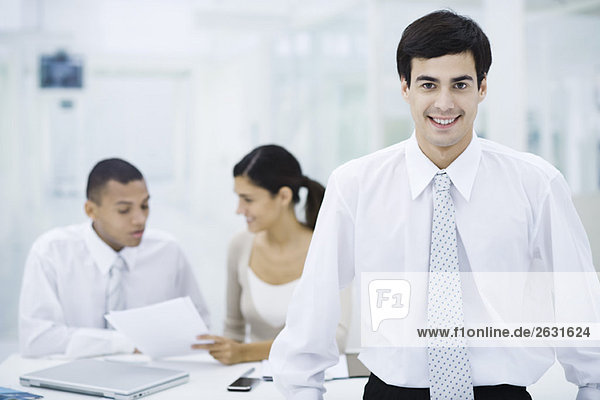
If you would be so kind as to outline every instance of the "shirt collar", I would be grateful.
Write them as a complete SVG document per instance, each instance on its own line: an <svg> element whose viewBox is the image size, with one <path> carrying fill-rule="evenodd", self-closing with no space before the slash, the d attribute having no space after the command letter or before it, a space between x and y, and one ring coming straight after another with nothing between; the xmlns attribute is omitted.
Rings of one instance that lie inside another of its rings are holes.
<svg viewBox="0 0 600 400"><path fill-rule="evenodd" d="M118 257L121 256L124 260L128 269L131 270L134 268L137 251L137 247L124 247L121 251L117 252L115 251L99 237L91 223L86 224L84 235L86 245L97 268L104 274L108 273Z"/></svg>
<svg viewBox="0 0 600 400"><path fill-rule="evenodd" d="M473 185L481 157L481 145L475 132L473 132L473 137L468 146L445 170L459 193L469 202ZM406 151L406 157L408 176L412 199L416 199L430 183L436 173L440 171L438 167L423 153L419 147L414 132L408 141Z"/></svg>

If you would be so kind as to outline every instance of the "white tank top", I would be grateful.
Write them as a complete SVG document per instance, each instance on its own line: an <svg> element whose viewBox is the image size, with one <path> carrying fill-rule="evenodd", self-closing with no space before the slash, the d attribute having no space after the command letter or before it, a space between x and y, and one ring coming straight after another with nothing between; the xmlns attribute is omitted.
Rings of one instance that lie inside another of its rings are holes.
<svg viewBox="0 0 600 400"><path fill-rule="evenodd" d="M283 326L285 323L287 311L294 289L299 281L298 279L284 284L278 285L269 284L260 279L250 267L248 267L249 271L248 276L248 280L251 297L256 311L264 321L274 328ZM277 302L272 300L277 298Z"/></svg>

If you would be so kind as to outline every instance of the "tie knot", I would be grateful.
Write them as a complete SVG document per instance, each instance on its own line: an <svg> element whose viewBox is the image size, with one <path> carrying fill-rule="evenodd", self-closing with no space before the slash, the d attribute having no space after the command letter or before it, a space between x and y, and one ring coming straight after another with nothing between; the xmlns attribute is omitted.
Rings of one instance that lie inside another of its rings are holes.
<svg viewBox="0 0 600 400"><path fill-rule="evenodd" d="M119 270L119 272L122 272L127 269L127 265L124 259L119 255L118 255L111 268L111 270Z"/></svg>
<svg viewBox="0 0 600 400"><path fill-rule="evenodd" d="M445 171L442 171L437 173L434 178L434 184L436 192L445 191L449 190L451 185L451 181L449 177Z"/></svg>

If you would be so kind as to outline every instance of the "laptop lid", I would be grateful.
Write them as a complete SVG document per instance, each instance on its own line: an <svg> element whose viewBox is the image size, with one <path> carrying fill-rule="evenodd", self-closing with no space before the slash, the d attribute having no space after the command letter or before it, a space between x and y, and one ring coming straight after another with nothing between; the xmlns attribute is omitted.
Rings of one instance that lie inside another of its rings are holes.
<svg viewBox="0 0 600 400"><path fill-rule="evenodd" d="M349 377L352 378L365 377L369 377L371 372L368 369L358 358L359 353L346 353L348 369Z"/></svg>
<svg viewBox="0 0 600 400"><path fill-rule="evenodd" d="M187 382L189 378L188 372L125 363L86 359L81 359L57 366L25 374L20 377L20 383L25 386L31 386L113 398L119 400L129 400L136 399L161 390Z"/></svg>

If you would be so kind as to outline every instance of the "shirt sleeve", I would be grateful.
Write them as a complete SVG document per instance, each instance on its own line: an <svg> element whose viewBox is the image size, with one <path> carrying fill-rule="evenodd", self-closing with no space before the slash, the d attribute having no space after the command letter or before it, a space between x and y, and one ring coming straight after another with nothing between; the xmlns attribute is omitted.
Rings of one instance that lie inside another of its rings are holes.
<svg viewBox="0 0 600 400"><path fill-rule="evenodd" d="M336 364L339 356L336 341L336 332L340 315L340 288L348 285L354 277L354 224L349 208L340 194L334 171L329 181L309 250L300 282L296 288L287 313L286 326L274 341L269 358L273 369L274 382L288 399L320 399L325 391L323 384L325 369Z"/></svg>
<svg viewBox="0 0 600 400"><path fill-rule="evenodd" d="M350 326L352 313L352 285L349 285L340 291L340 303L341 309L340 318L337 326L336 335L336 340L339 352L341 354L345 353L346 346L347 342L347 337Z"/></svg>
<svg viewBox="0 0 600 400"><path fill-rule="evenodd" d="M242 237L239 236L233 239L229 247L227 259L227 276L226 299L226 315L224 331L224 336L235 340L241 342L245 341L245 321L241 311L241 286L239 281L238 266L242 253Z"/></svg>
<svg viewBox="0 0 600 400"><path fill-rule="evenodd" d="M177 244L178 252L178 271L177 288L178 296L183 296L181 297L189 296L192 302L203 320L209 329L211 328L210 314L204 298L199 288L198 283L194 274L191 266L187 258L179 246Z"/></svg>
<svg viewBox="0 0 600 400"><path fill-rule="evenodd" d="M560 324L571 323L581 325L600 323L600 285L593 263L589 243L583 226L572 202L568 185L560 173L551 180L549 193L545 198L540 212L539 225L535 235L534 258L540 258L554 276L554 303L556 322ZM600 391L597 384L600 383L600 347L577 346L577 343L571 343L569 347L556 348L557 359L563 366L567 380L581 387L578 399L600 398Z"/></svg>
<svg viewBox="0 0 600 400"><path fill-rule="evenodd" d="M128 339L118 332L103 329L68 327L64 318L63 309L57 294L55 266L52 260L42 256L32 249L26 261L19 306L19 336L21 355L28 357L39 357L52 354L63 354L69 358L75 358L123 352L133 352L134 347Z"/></svg>

